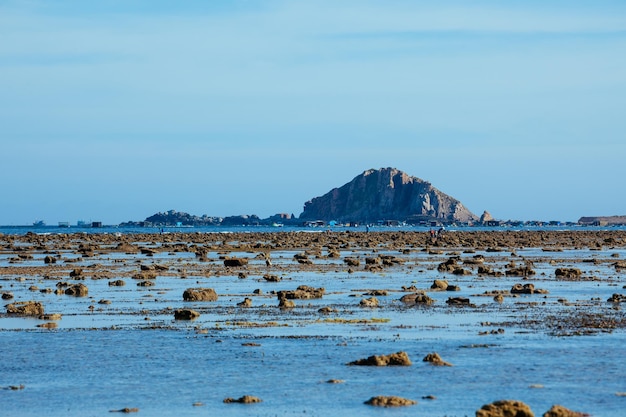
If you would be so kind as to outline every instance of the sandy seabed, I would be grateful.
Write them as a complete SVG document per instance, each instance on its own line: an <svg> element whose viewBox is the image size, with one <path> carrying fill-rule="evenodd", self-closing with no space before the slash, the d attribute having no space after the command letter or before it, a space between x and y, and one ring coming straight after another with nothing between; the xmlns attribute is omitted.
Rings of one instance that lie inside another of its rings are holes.
<svg viewBox="0 0 626 417"><path fill-rule="evenodd" d="M394 415L471 415L484 404L508 398L527 402L539 415L556 403L594 415L618 415L626 406L625 333L626 231L542 231L446 232L436 239L423 232L375 232L325 231L321 232L0 235L0 288L5 306L0 315L0 343L7 366L0 379L0 408L24 415L101 415L113 410L161 415L200 415L212 412L224 415L378 415L382 410L369 404L393 404ZM149 369L167 367L169 376L147 373L137 366L136 349L151 351L140 361ZM43 366L56 356L65 361L77 361L76 369ZM410 363L391 365L383 357L402 352ZM77 397L74 408L56 404L61 393ZM422 360L437 351L449 367ZM83 366L102 378L99 385L79 371ZM130 392L123 387L135 375L142 387ZM376 356L371 367L346 365ZM193 357L196 365L170 359L179 355ZM248 395L259 400L245 405L237 402ZM198 378L211 378L210 390ZM155 396L149 387L159 388L163 394Z"/></svg>

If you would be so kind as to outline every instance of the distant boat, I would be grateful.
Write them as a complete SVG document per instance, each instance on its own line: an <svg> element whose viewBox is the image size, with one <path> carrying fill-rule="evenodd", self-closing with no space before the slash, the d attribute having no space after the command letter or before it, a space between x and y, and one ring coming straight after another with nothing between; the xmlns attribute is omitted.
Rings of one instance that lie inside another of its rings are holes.
<svg viewBox="0 0 626 417"><path fill-rule="evenodd" d="M274 222L273 224L272 222L272 227L283 227L283 224L281 223Z"/></svg>
<svg viewBox="0 0 626 417"><path fill-rule="evenodd" d="M68 222L58 222L58 227L63 228L68 228L70 227L70 223Z"/></svg>
<svg viewBox="0 0 626 417"><path fill-rule="evenodd" d="M38 220L34 222L33 221L33 226L36 227L42 227L46 226L45 222L42 220Z"/></svg>

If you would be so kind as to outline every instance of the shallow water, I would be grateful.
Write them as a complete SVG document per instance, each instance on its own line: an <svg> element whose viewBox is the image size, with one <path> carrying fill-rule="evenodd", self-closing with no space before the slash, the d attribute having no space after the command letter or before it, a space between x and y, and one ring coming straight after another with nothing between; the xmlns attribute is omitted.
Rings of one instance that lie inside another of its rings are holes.
<svg viewBox="0 0 626 417"><path fill-rule="evenodd" d="M0 315L0 351L3 357L0 387L0 409L3 415L38 416L101 416L126 407L139 408L141 416L234 415L460 416L471 415L484 404L503 399L523 400L540 416L555 403L596 416L617 416L626 408L626 380L626 333L623 329L577 328L568 323L585 314L624 319L620 306L605 302L615 292L623 293L624 279L610 264L626 256L625 250L595 251L587 249L550 252L530 248L507 252L444 253L436 255L417 250L403 255L405 263L374 273L357 269L349 273L342 260L345 256L367 256L370 252L362 249L342 251L340 259L312 259L319 269L299 269L290 250L272 252L272 272L284 278L280 283L266 282L262 277L268 270L255 251L230 254L251 259L243 280L235 269L224 272L217 252L208 253L209 262L197 260L192 253L159 253L154 256L105 253L79 260L71 251L58 251L63 260L76 258L79 262L61 263L62 275L47 278L41 274L2 275L2 291L11 291L17 300L41 300L48 313L64 313L55 330L36 328L43 320ZM517 277L457 276L437 271L436 266L454 253L464 259L483 254L486 263L499 269L512 260L521 265L527 258L533 261L536 275L527 280ZM461 288L456 292L427 292L436 302L430 307L407 306L399 301L402 285L428 289L434 279L445 279ZM85 269L88 298L42 293L41 289L56 289L56 283L77 266ZM295 300L296 309L280 310L274 291L292 290L302 284L327 289L323 299ZM357 359L406 350L414 365L408 367L361 367L345 365ZM550 293L506 297L501 305L489 296L480 296L486 291L510 289L515 283L531 282ZM381 410L362 403L375 395L396 395L419 401L414 407ZM153 287L141 287L128 274L141 264L165 264L169 269L158 273ZM217 302L183 302L181 293L189 287L213 287L220 296ZM581 268L586 279L575 281L555 280L554 269L563 265ZM378 296L380 308L361 308L358 303L369 289L386 289L388 296ZM173 309L193 308L202 314L196 321L174 321ZM247 395L263 398L260 404L223 404L223 398ZM436 367L421 361L429 352L437 352L453 367ZM445 302L450 296L470 297L474 307L450 307ZM35 252L32 259L18 262L21 267L42 266L44 254ZM112 271L121 277L92 279L91 271ZM251 309L236 306L245 296L253 299ZM0 267L12 266L9 255L1 254ZM109 287L110 279L124 279L124 287ZM323 306L331 306L337 311L325 315L317 312ZM8 386L25 385L23 390L8 390ZM340 384L328 384L329 379L345 380ZM421 399L434 394L435 400Z"/></svg>

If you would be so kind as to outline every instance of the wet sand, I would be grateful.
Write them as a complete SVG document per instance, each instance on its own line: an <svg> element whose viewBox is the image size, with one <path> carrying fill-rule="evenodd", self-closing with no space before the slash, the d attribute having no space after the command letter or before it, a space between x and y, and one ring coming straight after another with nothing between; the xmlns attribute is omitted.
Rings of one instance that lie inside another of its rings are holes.
<svg viewBox="0 0 626 417"><path fill-rule="evenodd" d="M0 332L50 332L77 331L187 331L219 341L239 339L239 352L269 345L267 340L310 339L345 339L342 343L383 340L381 346L401 342L410 347L425 339L435 350L440 339L476 351L503 343L525 345L530 334L553 338L602 337L625 333L626 317L621 307L626 300L626 231L549 231L447 232L435 240L423 232L323 232L122 234L0 235L0 289L5 307L0 315ZM364 351L350 360L338 361L342 365L352 361L394 351ZM19 307L38 302L44 311L19 311ZM463 367L463 358L445 358L454 368ZM359 414L367 397L354 401L354 412ZM576 398L553 398L554 404L570 402L577 406ZM431 351L410 352L415 363ZM615 403L621 400L619 387L609 394ZM374 384L381 392L372 392L371 398L391 392ZM454 409L453 405L437 400L439 409ZM470 415L483 404L475 404L463 411ZM24 382L6 379L5 386L18 386ZM272 398L265 398L259 407L272 407ZM110 409L135 408L135 404L121 404ZM232 392L231 397L255 393Z"/></svg>

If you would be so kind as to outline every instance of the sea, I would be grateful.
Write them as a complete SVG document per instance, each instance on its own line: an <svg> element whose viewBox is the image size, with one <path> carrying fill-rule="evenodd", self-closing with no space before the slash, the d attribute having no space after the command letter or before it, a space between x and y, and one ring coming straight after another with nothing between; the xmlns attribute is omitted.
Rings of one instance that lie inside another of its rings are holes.
<svg viewBox="0 0 626 417"><path fill-rule="evenodd" d="M340 260L314 260L337 264L323 272L305 271L284 273L282 281L270 284L259 276L213 275L192 272L198 262L193 253L159 253L149 258L144 255L109 254L73 260L70 267L110 266L132 257L129 264L148 263L190 266L185 276L159 276L152 287L139 287L129 278L125 287L110 287L107 279L87 279L90 297L72 297L33 291L31 286L55 288L44 276L0 276L0 292L12 291L16 300L37 299L46 305L46 312L64 312L55 329L36 327L46 321L0 315L0 416L110 416L112 411L126 411L148 416L473 416L482 405L504 399L524 401L540 416L555 403L596 416L626 416L626 331L622 328L575 332L567 324L579 316L625 318L620 305L605 302L614 293L625 293L626 277L611 266L614 261L626 258L626 247L601 250L584 249L546 252L537 247L516 249L515 259L534 259L537 273L531 282L549 291L547 295L522 295L499 303L480 295L495 288L507 289L521 280L517 277L446 276L461 289L453 295L471 298L475 306L456 308L446 305L447 292L428 292L435 301L432 307L409 307L399 302L401 285L427 288L433 280L443 278L435 267L447 254L437 257L421 251L412 252L403 268L391 268L379 273L348 272ZM284 227L144 228L0 227L0 234L50 233L151 233L316 232L328 229ZM323 299L296 300L296 307L288 311L278 310L275 292L305 285L327 289ZM405 351L413 362L412 366L376 367L346 365L360 358ZM182 302L181 294L188 287L212 287L221 296L213 303ZM378 408L363 403L377 395L394 395L418 401L410 407ZM555 266L577 266L594 279L571 282L554 279ZM389 289L389 296L379 296L381 309L360 309L358 305L369 289ZM188 306L202 313L195 321L173 320L172 310ZM294 252L274 253L273 267L290 271ZM224 399L246 395L258 396L263 402L252 404L224 403ZM508 255L479 252L458 255L463 259L482 254L495 263L509 261ZM421 360L434 351L454 366L438 367ZM262 270L264 262L245 252L232 255L250 258L251 269ZM23 263L24 267L42 265L45 254L39 252ZM0 268L11 265L10 254L0 254ZM254 300L250 309L236 306L247 296ZM317 310L330 304L336 311L322 316ZM426 228L373 228L369 230L430 230ZM367 255L346 250L341 257ZM209 253L209 259L219 259L219 253ZM566 230L552 225L548 230ZM366 228L336 228L362 231Z"/></svg>

